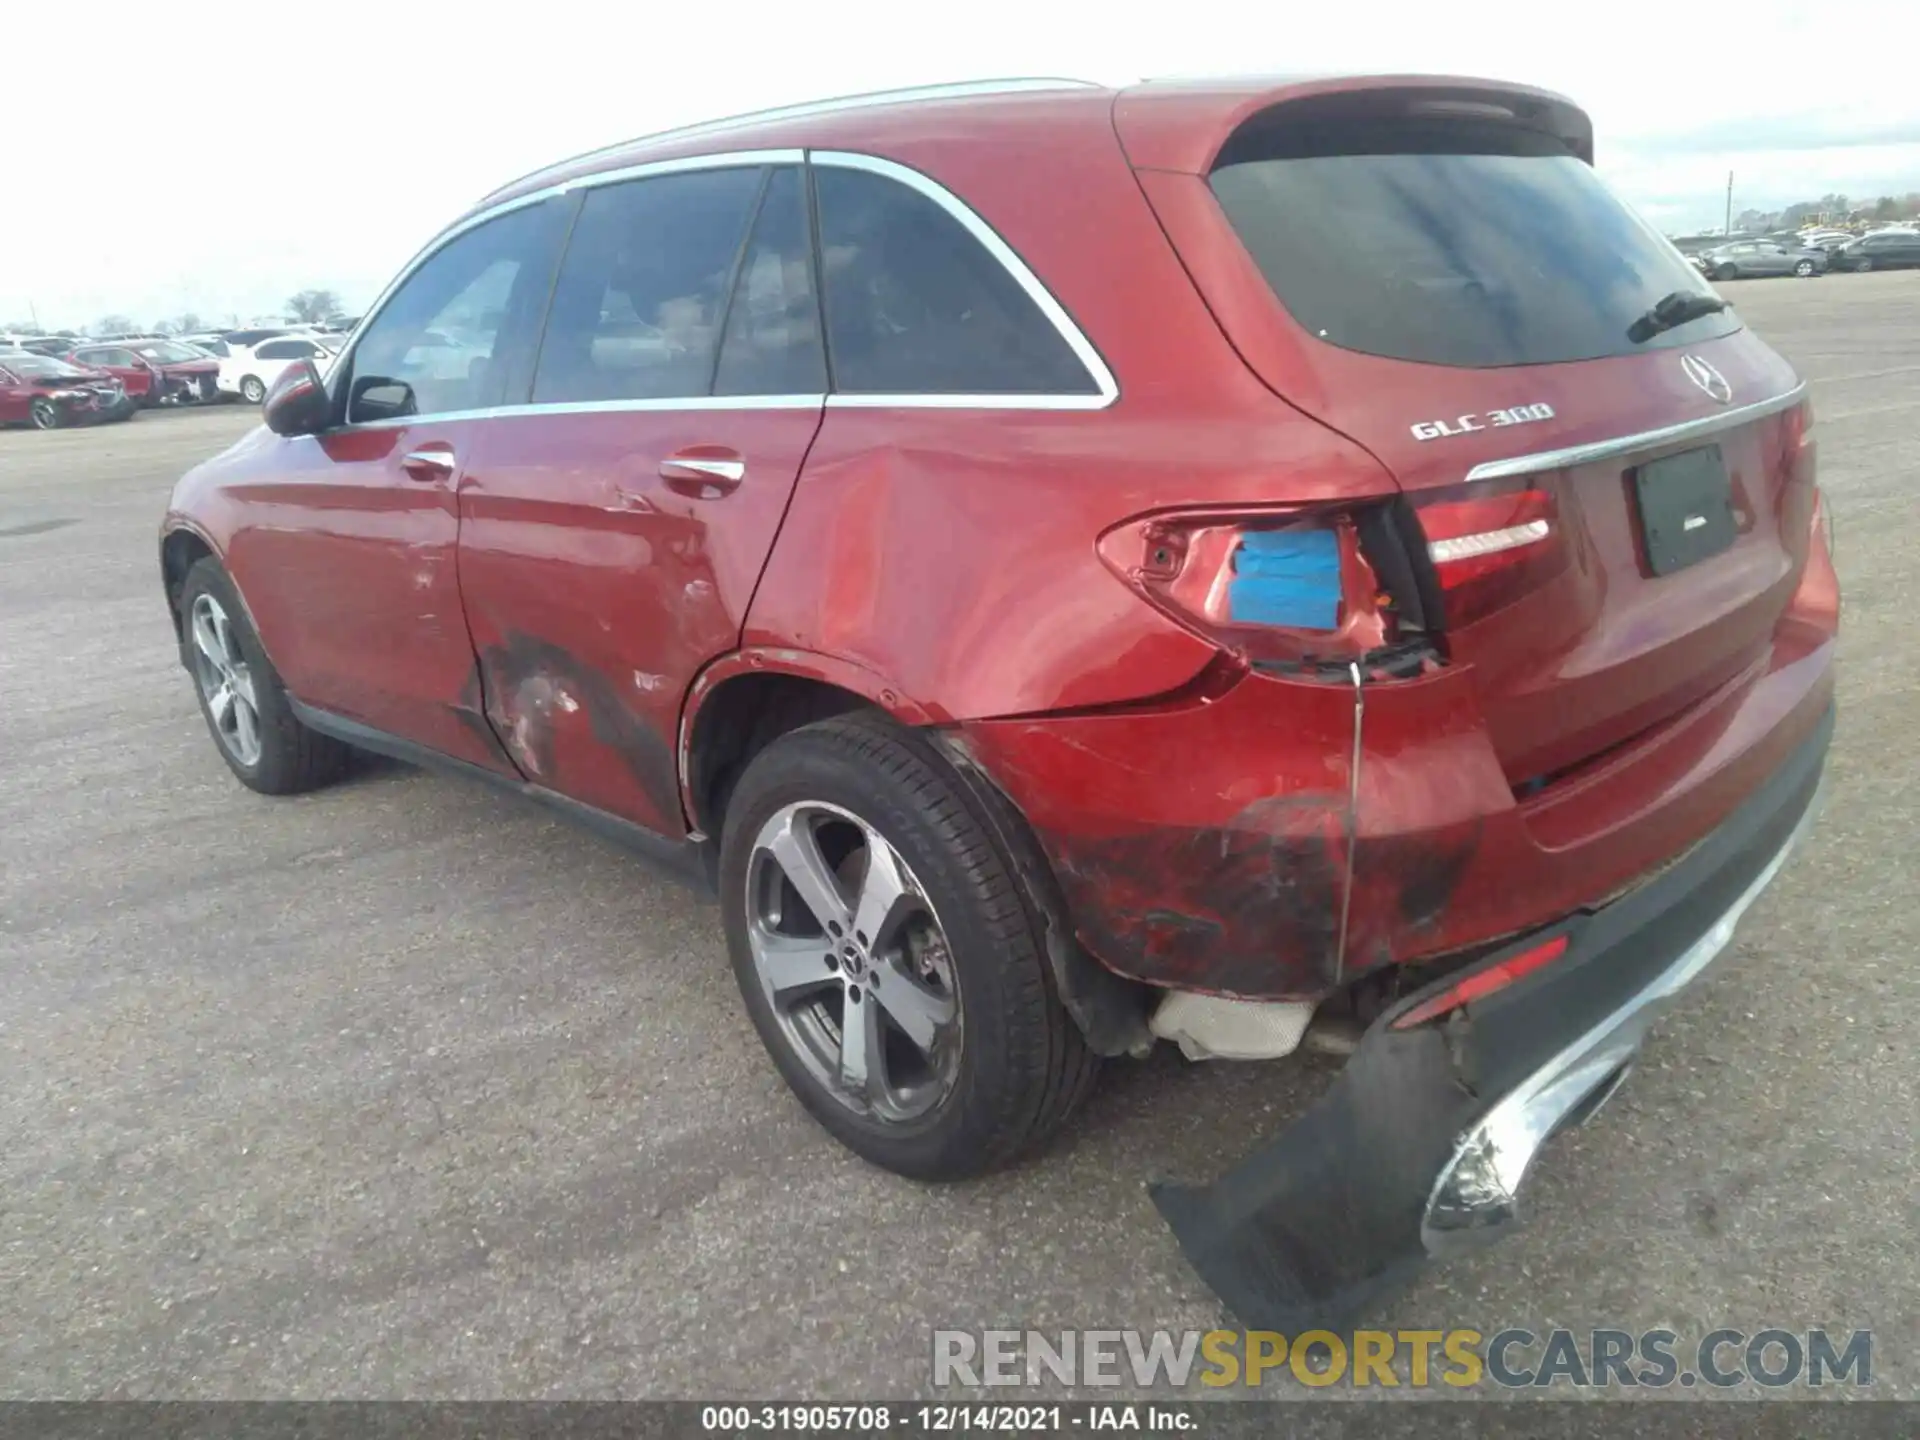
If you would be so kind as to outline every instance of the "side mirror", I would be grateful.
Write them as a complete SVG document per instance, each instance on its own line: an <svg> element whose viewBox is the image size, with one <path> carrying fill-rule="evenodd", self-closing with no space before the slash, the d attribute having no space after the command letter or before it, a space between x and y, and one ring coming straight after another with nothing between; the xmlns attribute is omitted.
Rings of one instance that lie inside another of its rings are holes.
<svg viewBox="0 0 1920 1440"><path fill-rule="evenodd" d="M268 390L263 403L263 420L270 430L279 435L292 436L315 434L325 428L329 417L328 397L320 375L311 361L303 360L289 365Z"/></svg>

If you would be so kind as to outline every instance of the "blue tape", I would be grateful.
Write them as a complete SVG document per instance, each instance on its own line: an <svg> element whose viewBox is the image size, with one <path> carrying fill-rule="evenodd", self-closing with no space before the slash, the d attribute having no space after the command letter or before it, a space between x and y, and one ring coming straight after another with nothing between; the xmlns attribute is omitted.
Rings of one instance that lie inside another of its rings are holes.
<svg viewBox="0 0 1920 1440"><path fill-rule="evenodd" d="M1229 585L1229 616L1232 622L1329 631L1337 628L1342 591L1338 540L1331 531L1302 530L1250 533L1243 537L1233 559L1234 576Z"/></svg>

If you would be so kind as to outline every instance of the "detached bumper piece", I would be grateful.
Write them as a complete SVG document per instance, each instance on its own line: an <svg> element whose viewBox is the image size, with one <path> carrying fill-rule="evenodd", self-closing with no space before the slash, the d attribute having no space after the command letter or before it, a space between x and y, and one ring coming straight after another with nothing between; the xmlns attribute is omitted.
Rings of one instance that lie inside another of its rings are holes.
<svg viewBox="0 0 1920 1440"><path fill-rule="evenodd" d="M1561 934L1569 946L1552 964L1439 1020L1396 1030L1393 1022L1462 978L1458 972L1403 1000L1377 1020L1332 1086L1294 1126L1210 1186L1156 1185L1152 1196L1192 1265L1245 1325L1294 1333L1307 1328L1344 1329L1405 1288L1426 1261L1467 1252L1496 1238L1518 1217L1518 1189L1534 1157L1553 1133L1588 1118L1612 1094L1657 1016L1727 946L1737 921L1777 873L1816 815L1834 718L1831 709L1780 771L1678 864L1617 902L1532 935L1476 964L1488 967Z"/></svg>

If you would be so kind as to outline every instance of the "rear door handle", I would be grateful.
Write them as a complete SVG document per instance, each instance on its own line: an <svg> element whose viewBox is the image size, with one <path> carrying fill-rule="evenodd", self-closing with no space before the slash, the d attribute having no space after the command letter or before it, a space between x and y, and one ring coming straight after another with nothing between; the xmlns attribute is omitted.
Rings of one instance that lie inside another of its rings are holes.
<svg viewBox="0 0 1920 1440"><path fill-rule="evenodd" d="M658 473L672 490L695 498L718 499L738 486L746 474L745 460L738 452L718 445L698 445L684 448L664 458L659 464Z"/></svg>
<svg viewBox="0 0 1920 1440"><path fill-rule="evenodd" d="M428 445L407 453L401 461L401 469L412 479L429 483L451 480L457 465L451 447L443 445Z"/></svg>

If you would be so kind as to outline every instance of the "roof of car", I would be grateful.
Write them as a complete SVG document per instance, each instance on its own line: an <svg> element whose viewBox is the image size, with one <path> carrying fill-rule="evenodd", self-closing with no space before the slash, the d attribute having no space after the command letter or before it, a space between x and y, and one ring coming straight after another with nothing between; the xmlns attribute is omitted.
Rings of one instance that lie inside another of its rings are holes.
<svg viewBox="0 0 1920 1440"><path fill-rule="evenodd" d="M945 123L961 118L986 124L1044 120L1090 109L1113 112L1135 164L1202 171L1231 132L1257 112L1280 102L1335 92L1402 88L1446 96L1501 96L1542 104L1571 117L1569 140L1591 160L1591 128L1583 113L1562 95L1508 82L1434 75L1313 75L1153 80L1120 87L1063 78L1012 78L868 93L748 113L677 128L599 148L549 165L496 189L475 204L474 212L592 175L662 161L722 152L875 144L908 119L936 115ZM1150 136L1152 154L1133 153L1134 143Z"/></svg>

